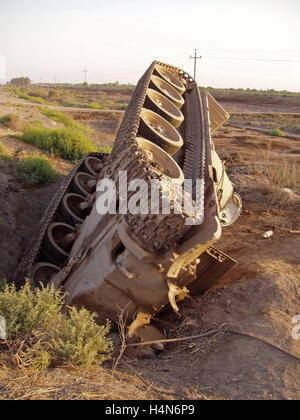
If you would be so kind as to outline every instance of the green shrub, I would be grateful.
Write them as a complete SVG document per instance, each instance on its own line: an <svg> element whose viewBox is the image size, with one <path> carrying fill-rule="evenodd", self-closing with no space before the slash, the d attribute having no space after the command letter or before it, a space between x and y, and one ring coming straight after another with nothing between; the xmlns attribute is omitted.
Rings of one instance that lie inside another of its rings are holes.
<svg viewBox="0 0 300 420"><path fill-rule="evenodd" d="M6 114L8 115L4 115L0 117L0 123L5 125L7 126L10 121L10 114Z"/></svg>
<svg viewBox="0 0 300 420"><path fill-rule="evenodd" d="M31 123L31 125L35 127L44 128L44 125L42 121L40 120L33 120Z"/></svg>
<svg viewBox="0 0 300 420"><path fill-rule="evenodd" d="M18 171L26 183L38 183L43 185L51 183L57 181L59 174L52 168L51 163L49 159L43 156L37 156L33 155L19 161L18 166Z"/></svg>
<svg viewBox="0 0 300 420"><path fill-rule="evenodd" d="M284 137L285 135L280 129L276 129L274 130L269 133L271 136Z"/></svg>
<svg viewBox="0 0 300 420"><path fill-rule="evenodd" d="M80 131L70 127L55 129L50 129L32 126L27 126L24 131L24 135L20 137L24 142L30 143L43 150L49 151L65 159L74 161L78 160L85 155L85 154L96 150L95 145Z"/></svg>
<svg viewBox="0 0 300 420"><path fill-rule="evenodd" d="M110 145L102 145L104 146L100 146L98 150L101 153L105 153L110 154L112 151L112 146Z"/></svg>
<svg viewBox="0 0 300 420"><path fill-rule="evenodd" d="M93 109L101 109L101 106L99 104L95 103L90 103L89 105L88 103L88 108Z"/></svg>
<svg viewBox="0 0 300 420"><path fill-rule="evenodd" d="M85 105L86 104L82 104L79 106L91 109L100 110L109 110L109 107L102 103L96 104L98 103L92 103Z"/></svg>
<svg viewBox="0 0 300 420"><path fill-rule="evenodd" d="M40 98L44 99L48 96L48 92L47 90L39 89L31 89L33 90L29 90L28 93L29 96L35 98Z"/></svg>
<svg viewBox="0 0 300 420"><path fill-rule="evenodd" d="M10 349L18 349L20 367L38 369L45 369L52 365L70 364L83 367L88 367L94 364L101 364L112 356L112 342L106 337L110 327L109 322L104 326L97 325L95 321L96 315L89 312L85 309L68 308L68 314L63 314L61 310L65 302L66 294L49 286L32 290L28 281L20 290L16 290L15 285L5 285L0 292L0 315L6 319L7 331L7 337Z"/></svg>
<svg viewBox="0 0 300 420"><path fill-rule="evenodd" d="M60 95L59 94L56 90L50 90L48 93L48 97L51 98L56 98Z"/></svg>
<svg viewBox="0 0 300 420"><path fill-rule="evenodd" d="M61 101L62 106L69 107L80 107L80 105L75 103L69 102Z"/></svg>
<svg viewBox="0 0 300 420"><path fill-rule="evenodd" d="M66 127L73 128L83 132L92 132L93 130L89 127L88 127L76 122L74 119L61 112L54 110L53 110L46 108L42 108L42 107L38 110L45 116L57 122L62 124Z"/></svg>
<svg viewBox="0 0 300 420"><path fill-rule="evenodd" d="M96 362L100 363L108 358L105 353L109 354L112 348L112 343L104 337L109 331L109 323L101 327L95 323L96 314L92 314L84 308L78 310L74 307L68 309L69 311L68 318L64 317L63 322L60 322L58 331L56 333L56 337L52 341L51 348L56 357L65 362L69 362L74 365L89 366Z"/></svg>
<svg viewBox="0 0 300 420"><path fill-rule="evenodd" d="M20 89L14 89L14 93L20 98L32 102L41 104L52 105L52 104L46 101L42 98L38 96L33 96L33 94L31 93L27 94L27 93Z"/></svg>

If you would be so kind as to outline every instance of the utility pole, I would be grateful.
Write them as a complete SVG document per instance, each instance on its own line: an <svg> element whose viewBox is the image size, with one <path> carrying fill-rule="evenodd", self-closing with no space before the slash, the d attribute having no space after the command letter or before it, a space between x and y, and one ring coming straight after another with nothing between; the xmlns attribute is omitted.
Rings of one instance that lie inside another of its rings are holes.
<svg viewBox="0 0 300 420"><path fill-rule="evenodd" d="M56 89L56 84L57 80L55 75L54 80L54 86Z"/></svg>
<svg viewBox="0 0 300 420"><path fill-rule="evenodd" d="M86 68L82 71L85 73L85 85L87 82L87 75L88 71Z"/></svg>
<svg viewBox="0 0 300 420"><path fill-rule="evenodd" d="M195 53L194 56L190 56L190 58L194 60L194 79L196 82L196 77L197 63L197 59L202 59L202 56L199 56L198 58L197 53L197 49L195 49Z"/></svg>

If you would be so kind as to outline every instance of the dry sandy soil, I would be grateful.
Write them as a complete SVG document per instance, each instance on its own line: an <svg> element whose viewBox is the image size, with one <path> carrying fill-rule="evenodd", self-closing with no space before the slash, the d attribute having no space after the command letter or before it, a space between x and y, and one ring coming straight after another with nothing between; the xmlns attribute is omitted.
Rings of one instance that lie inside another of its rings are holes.
<svg viewBox="0 0 300 420"><path fill-rule="evenodd" d="M198 303L195 308L191 301L182 303L180 318L167 309L161 316L165 321L174 323L175 329L170 331L170 337L189 336L216 329L217 334L177 344L169 344L165 353L156 359L140 360L123 359L118 366L115 377L111 377L111 365L84 372L71 369L54 369L39 374L19 372L12 368L0 370L0 398L41 399L45 398L64 399L165 399L169 398L216 399L300 399L300 341L292 338L292 318L300 313L300 184L299 180L300 140L296 138L279 138L232 127L228 124L213 137L218 151L225 161L228 172L244 202L243 214L233 226L225 228L218 247L238 261L237 265L223 277L215 287L204 295L194 297ZM9 279L51 196L57 188L57 184L44 188L26 187L8 167L0 170L0 276ZM24 147L18 140L0 138L6 147ZM274 233L270 239L263 239L262 234L271 229ZM107 132L111 137L116 128L107 124ZM253 109L246 104L241 105L247 112ZM284 192L283 187L290 187L293 192Z"/></svg>
<svg viewBox="0 0 300 420"><path fill-rule="evenodd" d="M48 128L60 128L62 125L42 115L38 108L46 108L57 111L64 112L75 119L75 120L92 128L94 131L87 135L98 145L112 145L114 141L116 134L125 111L117 110L96 110L84 108L71 107L55 106L35 104L8 94L4 90L0 88L0 116L11 113L17 116L27 124L33 123L40 120L44 126ZM7 130L0 126L0 137L6 134L13 134L18 133L15 131ZM123 100L129 101L128 93Z"/></svg>
<svg viewBox="0 0 300 420"><path fill-rule="evenodd" d="M252 93L225 92L219 91L212 91L212 94L221 105L225 107L228 112L258 112L262 113L266 112L287 113L300 113L300 95L284 94Z"/></svg>

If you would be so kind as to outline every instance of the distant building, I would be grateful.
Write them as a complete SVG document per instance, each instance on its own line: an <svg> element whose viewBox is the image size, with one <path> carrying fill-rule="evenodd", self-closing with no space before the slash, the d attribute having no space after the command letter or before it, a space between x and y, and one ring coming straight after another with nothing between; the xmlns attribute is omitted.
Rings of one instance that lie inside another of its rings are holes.
<svg viewBox="0 0 300 420"><path fill-rule="evenodd" d="M27 77L18 77L20 78L15 78L11 79L10 84L14 86L21 87L29 87L31 84L31 80Z"/></svg>

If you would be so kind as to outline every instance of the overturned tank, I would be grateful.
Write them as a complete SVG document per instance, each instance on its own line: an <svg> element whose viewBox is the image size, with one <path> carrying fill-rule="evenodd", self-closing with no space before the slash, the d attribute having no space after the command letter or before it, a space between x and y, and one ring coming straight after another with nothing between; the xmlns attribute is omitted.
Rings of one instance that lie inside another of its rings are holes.
<svg viewBox="0 0 300 420"><path fill-rule="evenodd" d="M213 246L221 237L223 228L235 222L241 212L242 203L227 175L223 164L215 150L211 134L230 117L208 92L200 90L192 77L179 68L155 61L144 74L138 83L119 130L111 154L90 153L80 161L51 202L16 274L16 281L21 282L28 276L35 286L52 282L57 287L63 287L68 293L67 304L86 308L97 313L100 319L109 319L117 325L121 313L126 314L125 319L129 339L143 342L161 338L161 333L150 323L168 303L174 311L179 312L178 303L186 298L190 292L204 293L226 272L234 265L235 261ZM162 344L142 347L145 354L164 349Z"/></svg>

